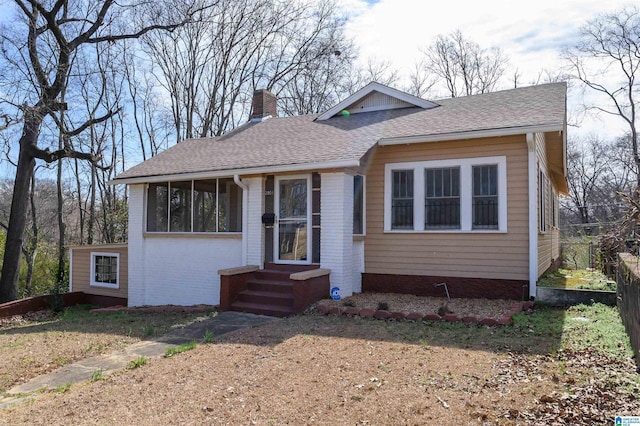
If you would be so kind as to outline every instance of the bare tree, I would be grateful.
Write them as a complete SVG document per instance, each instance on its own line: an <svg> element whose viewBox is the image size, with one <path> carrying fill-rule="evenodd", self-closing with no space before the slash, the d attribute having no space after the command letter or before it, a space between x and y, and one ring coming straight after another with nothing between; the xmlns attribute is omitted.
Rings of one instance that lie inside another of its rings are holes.
<svg viewBox="0 0 640 426"><path fill-rule="evenodd" d="M269 1L251 0L240 2L233 0L224 0L204 10L192 23L171 33L156 33L145 37L146 48L156 67L154 71L159 83L169 95L177 142L187 138L216 136L237 126L248 116L252 91L259 87L272 91L284 99L282 110L285 114L314 112L333 101L336 93L342 93L342 77L353 59L351 43L343 35L344 21L337 16L337 8L334 0L324 0L316 2L273 0Z"/></svg>
<svg viewBox="0 0 640 426"><path fill-rule="evenodd" d="M637 82L638 70L640 60L640 8L633 6L611 13L604 13L587 23L581 30L581 37L578 43L564 51L564 56L572 70L573 77L581 82L588 88L602 95L606 100L585 106L590 110L622 119L628 127L630 147L637 170L640 166L640 153L638 149L637 109ZM636 185L640 187L640 175L636 175Z"/></svg>
<svg viewBox="0 0 640 426"><path fill-rule="evenodd" d="M631 194L633 183L635 179L635 165L627 148L627 141L620 140L606 141L595 135L591 135L584 138L570 138L568 142L567 165L568 163L567 178L569 185L569 196L565 198L561 210L566 222L570 224L610 224L623 219L624 211L621 194Z"/></svg>
<svg viewBox="0 0 640 426"><path fill-rule="evenodd" d="M50 163L66 158L75 158L89 161L97 164L101 157L93 153L76 150L70 141L93 125L107 121L115 114L116 110L104 111L100 115L86 117L73 127L69 127L66 120L60 120L59 113L67 109L67 104L59 97L69 83L74 56L82 50L97 46L108 49L110 45L120 40L138 38L153 30L173 30L182 23L161 23L163 7L158 3L145 3L145 8L151 15L143 15L140 7L134 3L120 5L112 0L78 3L65 0L50 1L42 0L14 0L23 26L2 34L2 51L6 62L14 65L8 78L15 78L18 73L25 76L28 84L16 91L11 99L4 99L4 103L12 105L19 113L23 128L19 143L19 150L0 286L0 302L16 300L20 256L29 200L29 188L37 159ZM62 136L62 147L52 150L39 144L43 126L58 128Z"/></svg>
<svg viewBox="0 0 640 426"><path fill-rule="evenodd" d="M458 30L448 35L438 35L433 43L422 51L425 56L423 61L425 68L437 77L439 82L445 86L448 93L451 97L465 96L493 91L503 75L508 61L499 48L484 49L476 43L464 37L462 31Z"/></svg>
<svg viewBox="0 0 640 426"><path fill-rule="evenodd" d="M437 78L429 72L423 60L415 64L414 67L409 76L409 84L405 91L415 96L422 98L426 98L430 96L433 89L437 82Z"/></svg>

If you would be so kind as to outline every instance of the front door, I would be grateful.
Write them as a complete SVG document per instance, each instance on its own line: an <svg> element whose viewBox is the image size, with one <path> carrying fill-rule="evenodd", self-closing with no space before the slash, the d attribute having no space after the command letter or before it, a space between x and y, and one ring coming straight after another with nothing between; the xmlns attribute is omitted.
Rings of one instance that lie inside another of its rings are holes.
<svg viewBox="0 0 640 426"><path fill-rule="evenodd" d="M302 176L290 176L276 177L275 194L276 216L274 246L275 261L278 263L311 264L311 234L309 225L311 220L311 181L309 175Z"/></svg>

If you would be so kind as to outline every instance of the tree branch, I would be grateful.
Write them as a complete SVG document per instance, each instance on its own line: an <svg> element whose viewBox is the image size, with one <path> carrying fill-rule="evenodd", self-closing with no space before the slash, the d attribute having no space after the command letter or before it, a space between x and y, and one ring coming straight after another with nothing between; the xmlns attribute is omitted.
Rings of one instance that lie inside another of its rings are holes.
<svg viewBox="0 0 640 426"><path fill-rule="evenodd" d="M74 158L88 161L96 165L102 159L101 155L97 155L90 153L82 152L74 150L68 147L51 152L48 148L44 150L36 147L31 147L31 153L33 157L40 159L48 163L51 163L63 158Z"/></svg>

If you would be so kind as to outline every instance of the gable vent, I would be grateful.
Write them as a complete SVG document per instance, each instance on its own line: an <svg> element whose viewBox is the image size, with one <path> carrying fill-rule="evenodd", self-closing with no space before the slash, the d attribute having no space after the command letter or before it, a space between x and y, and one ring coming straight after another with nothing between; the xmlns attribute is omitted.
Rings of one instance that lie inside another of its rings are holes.
<svg viewBox="0 0 640 426"><path fill-rule="evenodd" d="M413 105L400 99L375 91L374 91L348 107L347 110L351 113L367 112L381 110L411 107L415 105Z"/></svg>

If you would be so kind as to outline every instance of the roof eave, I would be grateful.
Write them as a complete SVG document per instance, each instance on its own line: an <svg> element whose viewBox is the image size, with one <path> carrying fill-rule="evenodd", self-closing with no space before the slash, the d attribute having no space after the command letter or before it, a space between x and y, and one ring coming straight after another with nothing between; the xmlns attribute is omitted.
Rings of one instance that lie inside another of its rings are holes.
<svg viewBox="0 0 640 426"><path fill-rule="evenodd" d="M546 132L557 131L564 132L565 128L563 124L550 124L546 125L525 126L504 128L466 131L436 134L406 136L400 137L383 138L378 141L378 145L385 146L418 143L439 142L457 140L507 136L539 132Z"/></svg>
<svg viewBox="0 0 640 426"><path fill-rule="evenodd" d="M152 183L171 181L192 180L225 177L270 173L298 172L309 170L360 167L360 159L349 159L347 160L336 160L320 162L291 164L285 165L266 166L204 171L155 175L138 176L127 178L115 178L107 183L110 185L125 184L129 185L133 184Z"/></svg>

